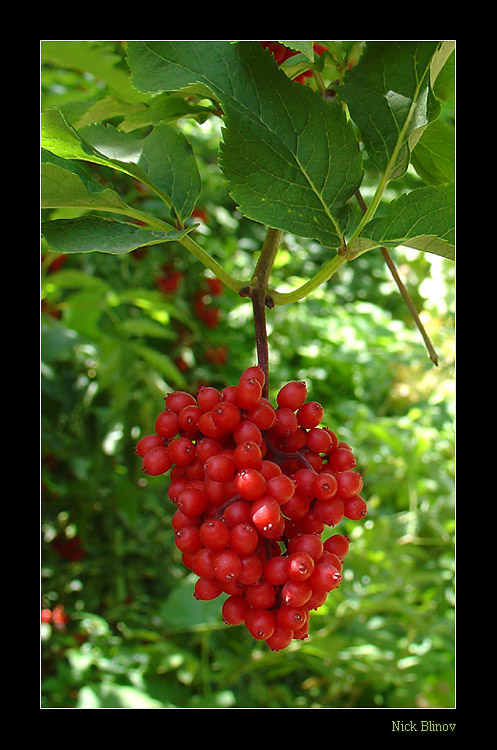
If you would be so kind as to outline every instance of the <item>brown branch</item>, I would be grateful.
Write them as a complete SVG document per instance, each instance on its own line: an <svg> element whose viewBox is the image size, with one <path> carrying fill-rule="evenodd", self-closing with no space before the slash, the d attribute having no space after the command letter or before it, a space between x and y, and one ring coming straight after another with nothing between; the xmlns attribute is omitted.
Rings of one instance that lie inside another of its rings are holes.
<svg viewBox="0 0 497 750"><path fill-rule="evenodd" d="M428 352L430 359L437 367L439 363L438 356L429 336L424 327L421 321L418 313L406 288L401 279L395 264L386 248L382 246L380 249L387 266L388 267L397 286L422 337ZM356 193L356 198L360 207L362 212L365 213L367 208L364 200L359 190Z"/></svg>

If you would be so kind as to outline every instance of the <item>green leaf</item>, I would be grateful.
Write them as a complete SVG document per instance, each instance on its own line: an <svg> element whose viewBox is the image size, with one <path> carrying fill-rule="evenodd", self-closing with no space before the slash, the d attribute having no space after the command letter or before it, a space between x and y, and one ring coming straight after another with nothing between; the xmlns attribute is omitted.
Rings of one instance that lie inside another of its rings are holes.
<svg viewBox="0 0 497 750"><path fill-rule="evenodd" d="M131 86L128 72L121 67L121 57L109 46L96 41L64 40L41 40L41 63L51 63L60 67L86 72L104 83L116 94L126 102L138 102L147 99Z"/></svg>
<svg viewBox="0 0 497 750"><path fill-rule="evenodd" d="M182 373L168 356L158 351L143 344L132 343L132 347L134 352L149 365L154 368L166 378L170 384L179 388L188 389L188 384Z"/></svg>
<svg viewBox="0 0 497 750"><path fill-rule="evenodd" d="M314 55L313 42L308 40L302 41L280 41L279 43L295 51L302 53L310 62L314 62Z"/></svg>
<svg viewBox="0 0 497 750"><path fill-rule="evenodd" d="M393 247L403 245L426 252L433 253L452 260L455 260L454 193L454 185L442 185L418 188L401 196L390 203L386 217L374 219L365 226L360 238L351 242L348 249L353 253L354 247L359 251L363 242L362 249L371 241L367 249L377 246Z"/></svg>
<svg viewBox="0 0 497 750"><path fill-rule="evenodd" d="M160 94L153 98L149 105L145 108L127 115L119 125L118 129L128 133L139 128L156 124L160 122L175 123L178 119L187 117L202 120L213 113L213 109L202 104L193 103L181 96L166 93Z"/></svg>
<svg viewBox="0 0 497 750"><path fill-rule="evenodd" d="M224 141L221 146L220 166L228 180L231 194L243 214L255 221L302 236L314 238L326 246L337 247L342 243L344 227L348 217L347 203L362 181L362 159L353 129L339 103L323 101L314 91L289 80L258 42L242 42L235 44L221 41L137 42L128 42L128 58L134 84L142 91L153 92L174 91L197 84L209 91L221 104L225 117Z"/></svg>
<svg viewBox="0 0 497 750"><path fill-rule="evenodd" d="M105 187L89 178L76 162L66 159L59 158L47 151L42 149L41 162L41 208L79 207L94 210L105 210L127 214L128 207L114 190Z"/></svg>
<svg viewBox="0 0 497 750"><path fill-rule="evenodd" d="M109 95L104 98L90 105L85 112L81 113L76 120L72 123L76 129L102 122L118 117L125 117L146 111L146 107L145 103L135 103L131 104L123 101L112 95Z"/></svg>
<svg viewBox="0 0 497 750"><path fill-rule="evenodd" d="M114 254L125 253L138 248L170 241L175 241L185 236L192 229L164 231L148 230L133 224L91 215L73 219L58 219L42 223L42 230L49 247L53 250L60 253L91 252L99 251Z"/></svg>
<svg viewBox="0 0 497 750"><path fill-rule="evenodd" d="M179 131L164 123L157 125L146 137L139 139L129 134L118 131L111 126L96 125L85 128L80 133L70 126L58 110L50 110L41 116L41 144L43 148L64 159L83 160L119 170L141 181L157 193L165 203L171 207L180 223L190 216L198 197L201 185L197 164L190 145Z"/></svg>
<svg viewBox="0 0 497 750"><path fill-rule="evenodd" d="M412 154L412 164L418 175L428 184L436 185L455 181L455 133L453 128L447 123L439 119L432 123L425 129Z"/></svg>
<svg viewBox="0 0 497 750"><path fill-rule="evenodd" d="M424 128L440 114L440 105L434 96L431 87L431 65L441 45L436 41L369 41L366 46L358 65L348 72L344 84L338 88L339 96L348 106L352 118L359 128L366 149L375 167L390 179L396 179L404 174L409 164L410 151L414 148Z"/></svg>

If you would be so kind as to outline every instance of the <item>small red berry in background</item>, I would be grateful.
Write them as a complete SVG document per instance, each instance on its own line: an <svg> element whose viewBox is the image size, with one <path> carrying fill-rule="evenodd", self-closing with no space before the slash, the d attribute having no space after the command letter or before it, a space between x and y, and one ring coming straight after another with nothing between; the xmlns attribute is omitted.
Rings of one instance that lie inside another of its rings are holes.
<svg viewBox="0 0 497 750"><path fill-rule="evenodd" d="M309 636L310 613L320 608L342 581L344 560L351 544L348 535L329 532L339 523L361 521L368 511L362 495L363 483L352 448L328 426L323 424L324 408L309 396L306 381L292 380L278 390L275 405L263 395L266 377L262 369L257 365L246 368L235 383L219 389L203 384L194 395L179 390L165 395L164 408L156 417L154 433L142 437L135 446L145 473L152 477L172 472L167 497L176 507L172 522L176 547L186 568L198 576L192 596L206 602L222 596L221 617L227 626L243 625L255 640L264 641L271 650L280 651ZM221 289L211 278L209 299Z"/></svg>

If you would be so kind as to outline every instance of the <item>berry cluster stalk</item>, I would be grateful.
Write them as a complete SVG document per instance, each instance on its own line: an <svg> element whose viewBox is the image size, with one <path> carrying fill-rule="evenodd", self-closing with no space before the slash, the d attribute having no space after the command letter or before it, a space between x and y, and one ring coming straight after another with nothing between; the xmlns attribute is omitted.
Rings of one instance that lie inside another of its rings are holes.
<svg viewBox="0 0 497 750"><path fill-rule="evenodd" d="M274 303L268 292L269 280L272 268L281 243L282 231L268 227L263 246L249 287L245 287L239 291L241 296L250 297L252 303L258 364L266 376L262 395L267 398L269 390L268 386L269 376L269 352L266 321L266 306L270 309L274 308Z"/></svg>

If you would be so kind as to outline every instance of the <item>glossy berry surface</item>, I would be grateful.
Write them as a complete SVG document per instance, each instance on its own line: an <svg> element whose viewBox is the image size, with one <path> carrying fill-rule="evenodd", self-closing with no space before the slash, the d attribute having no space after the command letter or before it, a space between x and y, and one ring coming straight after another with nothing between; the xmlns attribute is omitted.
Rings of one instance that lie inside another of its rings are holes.
<svg viewBox="0 0 497 750"><path fill-rule="evenodd" d="M203 601L221 598L220 615L227 626L243 625L255 640L262 641L273 651L285 650L293 641L308 638L311 612L319 609L342 580L343 564L351 543L348 535L330 532L339 522L362 521L368 510L362 494L363 484L353 451L328 425L323 425L324 408L310 397L304 380L289 381L278 390L275 405L263 396L266 377L258 365L245 369L237 383L221 390L203 385L195 396L179 390L165 396L164 407L155 420L155 432L140 439L135 447L145 473L152 477L170 473L167 496L175 508L172 519L175 544L186 568L198 576L192 596Z"/></svg>

